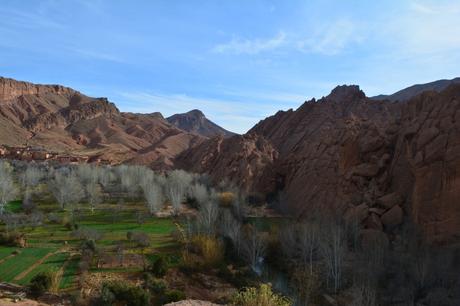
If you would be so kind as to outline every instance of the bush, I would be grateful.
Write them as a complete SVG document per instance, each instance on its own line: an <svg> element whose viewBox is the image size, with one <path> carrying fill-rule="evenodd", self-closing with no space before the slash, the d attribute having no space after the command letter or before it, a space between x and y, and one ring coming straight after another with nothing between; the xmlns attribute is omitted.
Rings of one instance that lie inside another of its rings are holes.
<svg viewBox="0 0 460 306"><path fill-rule="evenodd" d="M203 263L202 261L204 267L214 267L218 265L223 261L224 255L223 246L221 242L217 239L215 237L203 235L197 235L192 238L192 245L200 256L202 257Z"/></svg>
<svg viewBox="0 0 460 306"><path fill-rule="evenodd" d="M232 301L232 305L241 306L252 306L256 305L261 306L289 306L293 303L288 299L279 295L278 295L273 292L270 284L261 284L259 288L255 288L253 287L244 289L235 295Z"/></svg>
<svg viewBox="0 0 460 306"><path fill-rule="evenodd" d="M182 291L176 290L169 290L165 292L164 295L161 300L162 304L163 305L169 303L180 301L186 299L186 295Z"/></svg>
<svg viewBox="0 0 460 306"><path fill-rule="evenodd" d="M149 290L152 293L156 295L163 295L166 290L166 285L164 281L157 279L154 277L149 273L145 273L144 276L144 288Z"/></svg>
<svg viewBox="0 0 460 306"><path fill-rule="evenodd" d="M150 265L149 270L157 277L163 277L166 273L168 269L168 265L167 260L162 256L160 256Z"/></svg>
<svg viewBox="0 0 460 306"><path fill-rule="evenodd" d="M126 284L123 282L109 282L103 284L101 292L100 300L100 304L104 305L108 305L119 304L130 306L145 306L149 305L150 301L150 296L148 292L141 288L136 286Z"/></svg>
<svg viewBox="0 0 460 306"><path fill-rule="evenodd" d="M25 247L26 245L26 241L23 234L21 234L16 232L12 232L8 234L4 233L0 234L0 245L4 246L17 247Z"/></svg>
<svg viewBox="0 0 460 306"><path fill-rule="evenodd" d="M40 272L35 276L31 279L29 287L33 295L38 296L42 296L45 292L50 290L53 284L53 277L52 273L48 272Z"/></svg>
<svg viewBox="0 0 460 306"><path fill-rule="evenodd" d="M223 192L219 194L219 204L224 207L232 207L233 203L235 199L235 195L231 192L226 191L228 192Z"/></svg>

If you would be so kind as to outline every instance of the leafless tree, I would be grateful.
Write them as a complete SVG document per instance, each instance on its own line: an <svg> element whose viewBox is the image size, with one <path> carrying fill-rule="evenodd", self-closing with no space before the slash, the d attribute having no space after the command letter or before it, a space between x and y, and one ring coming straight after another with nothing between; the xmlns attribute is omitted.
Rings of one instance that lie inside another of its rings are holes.
<svg viewBox="0 0 460 306"><path fill-rule="evenodd" d="M311 221L304 221L297 226L298 230L298 247L302 263L304 267L309 266L310 274L313 274L313 263L314 257L318 253L319 249L319 230L318 226L315 222Z"/></svg>
<svg viewBox="0 0 460 306"><path fill-rule="evenodd" d="M162 207L164 201L163 192L162 188L157 184L153 181L150 186L143 186L144 195L148 205L149 211L152 214L157 213Z"/></svg>
<svg viewBox="0 0 460 306"><path fill-rule="evenodd" d="M262 233L259 232L256 226L252 225L248 225L244 231L242 243L242 253L245 259L251 267L255 272L259 272L259 265L263 260L266 250L266 240Z"/></svg>
<svg viewBox="0 0 460 306"><path fill-rule="evenodd" d="M91 212L94 212L95 207L102 202L102 194L100 185L96 182L98 181L89 181L86 185L86 192L88 197L88 201L90 206Z"/></svg>
<svg viewBox="0 0 460 306"><path fill-rule="evenodd" d="M84 196L84 191L83 187L75 174L72 171L68 174L64 174L58 171L56 174L54 179L50 182L49 186L51 191L60 205L63 210L65 208L70 205L72 217L73 219L76 207L79 202Z"/></svg>
<svg viewBox="0 0 460 306"><path fill-rule="evenodd" d="M332 218L326 223L322 224L322 236L320 239L320 250L325 261L328 269L329 278L333 280L334 286L334 291L337 292L341 285L344 258L346 251L345 234L341 224L336 218Z"/></svg>
<svg viewBox="0 0 460 306"><path fill-rule="evenodd" d="M14 182L13 172L13 168L9 163L4 161L0 161L0 215L4 214L5 208L8 203L16 198L18 194L18 190Z"/></svg>
<svg viewBox="0 0 460 306"><path fill-rule="evenodd" d="M242 233L241 228L241 224L233 215L229 210L225 210L222 215L220 222L220 228L223 236L229 238L232 243L237 255L239 256L241 251L241 239Z"/></svg>
<svg viewBox="0 0 460 306"><path fill-rule="evenodd" d="M216 222L218 218L219 212L219 208L218 203L215 196L211 196L203 202L199 203L198 216L197 220L200 228L205 234L210 235L215 234Z"/></svg>
<svg viewBox="0 0 460 306"><path fill-rule="evenodd" d="M168 173L168 176L166 186L166 192L175 212L177 213L184 198L186 194L188 187L192 181L193 177L185 171L181 170L175 170Z"/></svg>

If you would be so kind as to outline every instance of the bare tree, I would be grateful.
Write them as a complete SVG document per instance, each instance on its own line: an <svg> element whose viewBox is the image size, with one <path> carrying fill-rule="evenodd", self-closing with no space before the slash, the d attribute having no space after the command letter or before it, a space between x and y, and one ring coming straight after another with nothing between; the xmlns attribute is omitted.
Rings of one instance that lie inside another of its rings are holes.
<svg viewBox="0 0 460 306"><path fill-rule="evenodd" d="M4 215L5 207L8 203L16 198L18 194L18 190L14 182L13 173L13 169L9 163L1 160L0 165L0 215Z"/></svg>
<svg viewBox="0 0 460 306"><path fill-rule="evenodd" d="M144 195L148 205L149 211L152 215L158 212L162 207L164 200L163 191L161 187L156 183L154 181L148 186L143 186Z"/></svg>
<svg viewBox="0 0 460 306"><path fill-rule="evenodd" d="M199 204L198 216L197 220L201 230L207 235L211 235L215 234L216 222L218 218L219 212L219 207L215 197L210 197L209 199Z"/></svg>
<svg viewBox="0 0 460 306"><path fill-rule="evenodd" d="M166 192L175 212L177 213L184 198L186 194L188 187L192 181L193 177L185 171L181 170L175 170L168 173L166 188Z"/></svg>
<svg viewBox="0 0 460 306"><path fill-rule="evenodd" d="M234 217L232 213L227 210L225 210L222 215L220 226L221 231L223 236L229 238L232 243L237 255L239 256L241 251L241 239L242 234L241 227L241 223Z"/></svg>
<svg viewBox="0 0 460 306"><path fill-rule="evenodd" d="M339 221L332 217L327 224L322 224L323 232L322 230L323 236L320 240L320 249L327 266L328 270L329 278L333 280L334 286L334 291L337 292L341 285L342 274L344 257L346 251L345 234L342 226Z"/></svg>
<svg viewBox="0 0 460 306"><path fill-rule="evenodd" d="M95 181L91 181L87 183L86 188L86 192L88 197L88 201L90 206L91 212L93 213L96 206L102 202L101 188L99 184Z"/></svg>
<svg viewBox="0 0 460 306"><path fill-rule="evenodd" d="M319 248L319 230L317 224L313 222L304 221L298 225L298 247L302 263L304 267L309 266L310 274L313 274L313 262L314 258L318 252Z"/></svg>
<svg viewBox="0 0 460 306"><path fill-rule="evenodd" d="M266 251L266 241L263 236L254 225L249 225L245 230L243 235L242 246L242 253L245 259L250 265L254 272L259 273L261 272L259 266L262 261Z"/></svg>
<svg viewBox="0 0 460 306"><path fill-rule="evenodd" d="M70 205L72 217L73 218L76 207L75 207L78 203L84 196L84 191L83 187L75 174L72 171L68 174L64 174L58 171L56 174L54 179L50 182L49 186L51 191L60 205L63 210L65 208Z"/></svg>

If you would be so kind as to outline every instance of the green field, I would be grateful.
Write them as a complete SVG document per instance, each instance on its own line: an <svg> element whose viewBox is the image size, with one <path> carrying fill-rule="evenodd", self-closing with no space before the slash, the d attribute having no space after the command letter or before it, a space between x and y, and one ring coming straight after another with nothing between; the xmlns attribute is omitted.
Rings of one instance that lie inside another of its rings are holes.
<svg viewBox="0 0 460 306"><path fill-rule="evenodd" d="M0 281L14 282L14 278L22 272L27 269L35 263L53 250L54 249L48 248L26 248L21 250L19 254L6 260L0 264Z"/></svg>
<svg viewBox="0 0 460 306"><path fill-rule="evenodd" d="M46 259L43 263L39 265L31 271L24 277L17 281L19 284L24 285L28 284L32 278L38 274L38 273L43 272L49 271L56 272L61 268L66 261L68 257L68 253L60 252L57 253L52 255Z"/></svg>
<svg viewBox="0 0 460 306"><path fill-rule="evenodd" d="M52 223L45 221L42 225L34 228L28 226L20 228L18 232L25 234L27 241L27 247L22 249L14 247L0 246L0 281L11 282L26 286L34 276L43 271L50 271L59 272L60 277L59 284L59 289L67 291L77 289L78 269L80 261L80 248L82 241L76 238L64 222L58 223ZM146 208L140 204L127 206L115 216L113 212L114 208L113 204L100 205L99 209L92 213L88 210L79 213L76 220L79 229L88 229L95 230L101 235L101 239L96 242L99 252L115 256L117 246L123 245L125 254L148 254L173 253L177 251L177 244L171 234L176 228L172 219L168 218L161 219L149 216L145 211L144 222L138 224L137 212ZM130 266L128 267L112 267L106 268L90 267L90 273L97 272L130 273L142 271L142 266ZM134 243L127 240L127 232L140 233L146 233L150 239L150 246L146 248L140 248ZM56 204L47 203L38 207L46 213L51 211L63 218L69 218L68 212L60 210ZM22 207L15 201L8 206L11 211L20 212ZM32 266L44 258L47 254L51 255L31 270ZM16 255L12 254L16 250L20 251ZM5 230L0 224L0 231Z"/></svg>
<svg viewBox="0 0 460 306"><path fill-rule="evenodd" d="M75 256L70 259L70 260L67 265L64 269L61 280L59 285L59 289L63 289L65 290L74 287L76 283L76 279L78 271L79 256Z"/></svg>

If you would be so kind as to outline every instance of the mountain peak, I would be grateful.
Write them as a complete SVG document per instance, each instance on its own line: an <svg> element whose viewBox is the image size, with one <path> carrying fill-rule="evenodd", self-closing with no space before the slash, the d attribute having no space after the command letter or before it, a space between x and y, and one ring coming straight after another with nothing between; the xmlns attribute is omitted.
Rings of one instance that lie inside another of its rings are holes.
<svg viewBox="0 0 460 306"><path fill-rule="evenodd" d="M214 123L208 119L206 117L202 111L198 109L194 109L186 113L176 114L166 118L167 121L180 129L203 136L208 137L213 137L219 135L226 137L234 136L234 133L226 130Z"/></svg>
<svg viewBox="0 0 460 306"><path fill-rule="evenodd" d="M202 111L198 109L195 109L191 110L184 114L189 115L191 115L197 117L204 117L204 118L206 117Z"/></svg>
<svg viewBox="0 0 460 306"><path fill-rule="evenodd" d="M366 97L365 93L362 91L358 85L340 85L336 87L335 87L327 97L328 99L340 102L345 101L349 101L354 100L361 99Z"/></svg>

